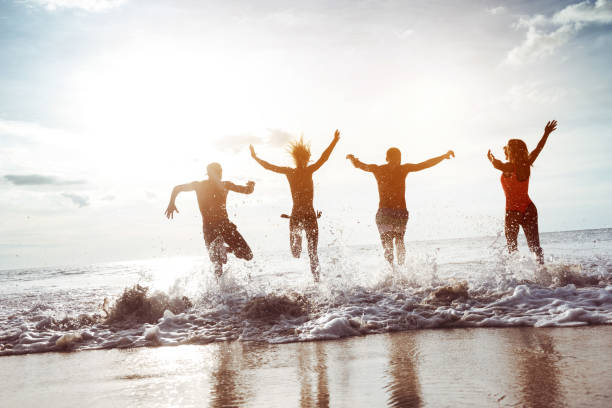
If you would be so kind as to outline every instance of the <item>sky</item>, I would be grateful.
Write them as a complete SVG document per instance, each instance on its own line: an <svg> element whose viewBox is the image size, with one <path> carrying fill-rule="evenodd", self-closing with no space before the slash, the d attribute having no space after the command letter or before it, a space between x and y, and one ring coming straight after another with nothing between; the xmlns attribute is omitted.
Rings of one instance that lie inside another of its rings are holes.
<svg viewBox="0 0 612 408"><path fill-rule="evenodd" d="M0 0L0 269L205 254L195 193L182 193L176 201L180 214L170 222L163 215L173 185L205 179L205 166L213 160L222 163L225 179L238 183L257 182L253 195L229 194L229 215L256 252L275 250L289 257L287 221L278 216L292 209L288 184L282 176L264 171L249 156L248 145L252 142L261 158L282 166L291 164L286 145L302 135L311 143L314 160L327 146L338 128L342 137L329 161L315 175L315 207L322 211L320 246L379 244L374 219L378 198L373 175L354 169L344 157L350 152L366 163L384 163L385 151L393 145L401 149L404 161L415 163L455 150L456 158L407 177L406 196L410 217L405 239L413 240L495 235L502 231L505 201L497 172L485 158L488 148L503 159L502 149L509 138L522 138L532 150L541 138L546 121L556 119L559 123L533 168L529 194L537 206L541 232L612 227L612 166L608 157L612 139L612 0L582 1L278 1Z"/></svg>

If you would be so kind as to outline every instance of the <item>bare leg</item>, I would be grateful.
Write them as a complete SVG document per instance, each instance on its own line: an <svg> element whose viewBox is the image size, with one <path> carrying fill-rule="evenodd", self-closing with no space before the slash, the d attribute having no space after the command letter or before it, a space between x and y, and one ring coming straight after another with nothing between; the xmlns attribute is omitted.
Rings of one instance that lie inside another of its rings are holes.
<svg viewBox="0 0 612 408"><path fill-rule="evenodd" d="M217 278L219 278L222 276L223 272L223 267L222 263L218 262L215 262L214 265L214 272Z"/></svg>
<svg viewBox="0 0 612 408"><path fill-rule="evenodd" d="M217 277L220 277L223 273L223 264L227 262L226 246L221 235L218 235L208 247L209 257L214 266L214 272Z"/></svg>
<svg viewBox="0 0 612 408"><path fill-rule="evenodd" d="M380 234L382 244L384 252L384 256L385 258L389 263L389 264L393 265L393 261L394 257L393 252L393 233L391 232L387 232Z"/></svg>
<svg viewBox="0 0 612 408"><path fill-rule="evenodd" d="M253 258L253 254L249 246L243 237L238 231L236 227L233 223L228 223L224 228L222 234L226 245L222 251L225 252L233 252L236 257L241 259L250 260ZM227 258L226 254L224 258Z"/></svg>
<svg viewBox="0 0 612 408"><path fill-rule="evenodd" d="M294 258L300 258L301 254L302 246L302 239L301 232L300 228L290 232L290 245L292 254Z"/></svg>
<svg viewBox="0 0 612 408"><path fill-rule="evenodd" d="M539 238L538 219L538 215L536 207L532 203L527 209L524 217L523 228L529 248L536 256L538 263L543 264L544 262L543 252L540 243Z"/></svg>
<svg viewBox="0 0 612 408"><path fill-rule="evenodd" d="M516 211L507 211L505 219L505 234L507 241L508 251L511 253L517 250L517 240L519 229L519 222L518 218L522 215Z"/></svg>
<svg viewBox="0 0 612 408"><path fill-rule="evenodd" d="M290 245L292 256L295 258L300 258L302 247L302 242L301 229L298 223L293 221L291 218L290 223Z"/></svg>
<svg viewBox="0 0 612 408"><path fill-rule="evenodd" d="M396 233L395 238L394 236L397 256L397 259L398 265L403 265L405 261L405 251L404 234L403 232L401 233Z"/></svg>
<svg viewBox="0 0 612 408"><path fill-rule="evenodd" d="M320 268L318 256L318 226L316 218L310 224L306 230L306 232L310 262L311 271L313 275L315 282L319 281Z"/></svg>

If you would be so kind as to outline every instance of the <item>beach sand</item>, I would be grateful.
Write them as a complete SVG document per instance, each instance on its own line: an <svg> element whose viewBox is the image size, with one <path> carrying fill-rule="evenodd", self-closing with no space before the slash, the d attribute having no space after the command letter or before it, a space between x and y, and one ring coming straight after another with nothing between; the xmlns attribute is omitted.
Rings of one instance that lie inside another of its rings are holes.
<svg viewBox="0 0 612 408"><path fill-rule="evenodd" d="M150 348L100 350L69 353L51 353L1 357L0 366L5 377L0 387L1 407L192 407L259 406L264 407L321 406L344 407L406 406L455 407L461 406L590 407L612 407L612 326L588 326L569 328L509 328L421 330L326 341L274 345L242 342Z"/></svg>

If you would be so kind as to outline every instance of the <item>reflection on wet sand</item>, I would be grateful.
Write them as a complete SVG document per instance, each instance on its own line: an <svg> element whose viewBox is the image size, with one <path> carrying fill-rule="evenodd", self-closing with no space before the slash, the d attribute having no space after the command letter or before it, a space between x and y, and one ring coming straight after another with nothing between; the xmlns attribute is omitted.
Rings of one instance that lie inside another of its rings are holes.
<svg viewBox="0 0 612 408"><path fill-rule="evenodd" d="M249 384L244 381L242 369L242 361L248 359L251 352L249 346L239 342L235 342L226 346L224 345L219 347L215 356L217 361L215 366L211 374L211 379L212 383L211 392L210 406L215 408L240 406L244 405L249 398L250 390Z"/></svg>
<svg viewBox="0 0 612 408"><path fill-rule="evenodd" d="M327 371L327 354L325 350L326 346L323 342L316 342L314 343L300 343L298 350L298 367L300 382L300 406L305 408L308 407L329 407L330 400ZM313 391L313 383L317 385Z"/></svg>
<svg viewBox="0 0 612 408"><path fill-rule="evenodd" d="M560 382L561 373L558 364L561 358L555 347L554 338L545 332L536 330L515 330L505 332L512 337L515 344L516 359L514 361L517 366L516 371L518 375L517 381L520 391L521 405L535 408L542 407L562 407L566 406Z"/></svg>
<svg viewBox="0 0 612 408"><path fill-rule="evenodd" d="M389 366L387 370L390 382L385 386L388 395L388 405L394 407L418 407L422 406L422 399L417 367L418 353L415 337L412 333L408 333L402 336L392 335L388 336L389 346Z"/></svg>

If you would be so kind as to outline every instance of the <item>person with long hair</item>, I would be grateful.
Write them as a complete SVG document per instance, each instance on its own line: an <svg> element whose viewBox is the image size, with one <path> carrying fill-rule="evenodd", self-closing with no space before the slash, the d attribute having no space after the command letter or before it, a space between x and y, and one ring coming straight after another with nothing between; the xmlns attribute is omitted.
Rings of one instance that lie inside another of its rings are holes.
<svg viewBox="0 0 612 408"><path fill-rule="evenodd" d="M392 147L387 150L386 159L387 163L382 165L368 164L362 162L352 154L346 156L356 168L373 173L378 185L379 199L379 208L376 215L376 222L384 252L385 259L392 265L394 260L393 248L395 243L398 264L403 264L405 259L405 250L404 237L409 215L406 205L405 194L405 179L409 173L423 170L436 165L444 160L455 156L452 150L442 155L417 164L409 163L401 164L401 152L398 148Z"/></svg>
<svg viewBox="0 0 612 408"><path fill-rule="evenodd" d="M505 156L507 161L503 162L495 158L489 149L487 156L495 168L502 171L501 182L506 198L505 231L509 253L517 251L517 237L521 226L525 234L529 249L536 255L537 260L540 264L544 263L543 251L540 245L538 223L538 213L536 207L528 195L529 181L532 166L542 150L550 134L556 130L557 121L553 120L546 124L543 135L536 148L530 153L525 142L519 139L510 139L504 149Z"/></svg>
<svg viewBox="0 0 612 408"><path fill-rule="evenodd" d="M289 222L290 236L290 246L292 254L295 258L299 258L302 250L302 230L306 234L311 271L315 281L319 282L320 270L318 255L318 217L313 207L314 186L312 176L329 158L340 137L340 132L336 130L332 141L317 161L309 165L311 153L309 144L305 143L302 138L291 143L289 147L289 151L295 163L295 168L289 167L283 167L271 164L257 157L254 147L250 145L251 156L263 167L268 170L285 175L289 183L293 202L293 206Z"/></svg>

